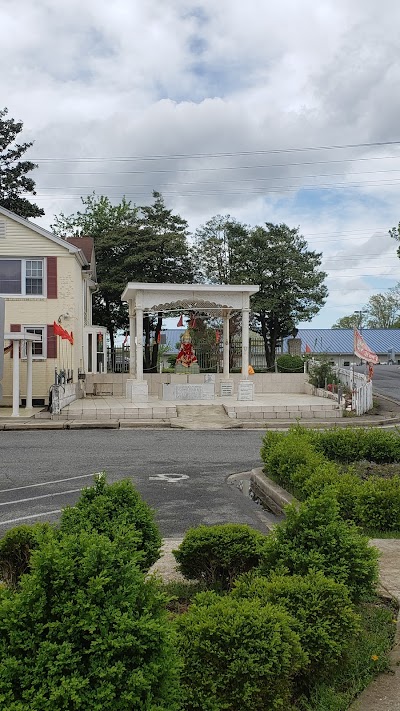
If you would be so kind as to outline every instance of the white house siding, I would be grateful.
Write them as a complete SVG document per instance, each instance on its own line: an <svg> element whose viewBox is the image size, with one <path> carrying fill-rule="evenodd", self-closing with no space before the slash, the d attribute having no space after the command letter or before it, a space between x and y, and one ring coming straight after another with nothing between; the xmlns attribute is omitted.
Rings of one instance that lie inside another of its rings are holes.
<svg viewBox="0 0 400 711"><path fill-rule="evenodd" d="M49 358L45 360L33 360L33 398L48 400L49 389L54 380L55 367L67 366L73 369L75 382L77 378L78 367L83 367L83 318L82 293L84 280L81 266L74 253L33 230L0 214L0 221L6 221L6 235L0 239L0 257L28 258L57 256L57 298L46 298L46 296L5 296L5 331L11 331L11 324L21 324L21 326L46 326L61 318L60 323L68 332L72 331L74 335L74 346L58 338L57 358ZM8 353L4 358L3 405L10 405L12 398L12 359ZM20 394L24 399L26 391L26 373L25 360L20 360ZM67 312L70 318L62 318Z"/></svg>

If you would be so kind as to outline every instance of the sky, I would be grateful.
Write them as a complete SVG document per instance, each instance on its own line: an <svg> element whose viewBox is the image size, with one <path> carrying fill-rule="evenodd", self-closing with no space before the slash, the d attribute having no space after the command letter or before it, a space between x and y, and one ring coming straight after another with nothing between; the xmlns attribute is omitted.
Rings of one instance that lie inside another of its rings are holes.
<svg viewBox="0 0 400 711"><path fill-rule="evenodd" d="M400 5L396 0L246 0L167 0L69 0L68 4L49 0L0 0L0 106L8 107L10 117L24 122L23 140L35 142L25 155L35 161L36 201L46 214L36 222L49 230L55 215L75 213L80 207L80 195L106 195L116 204L124 195L138 206L152 203L152 190L161 191L168 207L188 220L191 233L216 214L231 216L251 226L271 222L298 227L311 249L322 252L322 267L326 272L329 297L318 315L307 326L328 329L340 317L364 308L371 294L386 292L400 280L400 266L396 243L387 232L400 221L400 145L400 55L398 49Z"/></svg>

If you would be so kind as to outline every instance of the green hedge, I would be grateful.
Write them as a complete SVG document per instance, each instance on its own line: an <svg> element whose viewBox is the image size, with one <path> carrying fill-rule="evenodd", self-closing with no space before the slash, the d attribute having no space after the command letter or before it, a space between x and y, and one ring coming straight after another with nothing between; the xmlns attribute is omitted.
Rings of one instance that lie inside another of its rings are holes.
<svg viewBox="0 0 400 711"><path fill-rule="evenodd" d="M307 653L309 660L307 667L301 671L302 680L310 687L315 681L317 675L320 680L331 674L332 668L341 662L343 655L360 629L360 619L353 606L346 586L324 576L322 572L312 572L304 576L297 575L287 576L272 575L270 579L252 574L243 576L236 581L232 594L235 598L252 600L257 599L283 607L294 618L294 629L298 633L302 647Z"/></svg>
<svg viewBox="0 0 400 711"><path fill-rule="evenodd" d="M324 431L306 430L296 425L287 433L268 432L264 437L261 453L267 474L291 491L294 495L303 500L312 495L317 495L328 489L334 493L339 503L340 511L343 518L350 520L368 530L391 532L400 530L400 476L395 476L387 480L374 475L366 480L361 478L351 463L366 459L379 464L400 462L400 437L398 433L371 429L334 428Z"/></svg>
<svg viewBox="0 0 400 711"><path fill-rule="evenodd" d="M175 653L175 639L165 611L165 601L154 580L146 581L129 548L96 533L81 532L48 540L32 553L30 575L23 575L18 592L5 589L0 592L0 708L9 711L64 711L68 709L86 709L91 711L176 710L178 660Z"/></svg>
<svg viewBox="0 0 400 711"><path fill-rule="evenodd" d="M324 492L320 497L311 497L299 506L293 504L286 507L286 518L267 538L266 545L260 570L261 574L267 576L274 572L280 571L294 575L306 575L312 571L319 570L339 583L343 583L348 587L352 600L356 601L374 593L378 578L377 549L368 545L368 538L362 535L352 523L344 521L340 515L338 502L331 492Z"/></svg>
<svg viewBox="0 0 400 711"><path fill-rule="evenodd" d="M0 539L0 579L6 583L10 588L16 588L19 584L21 577L30 571L30 560L32 551L38 548L43 540L52 535L54 529L49 523L37 523L30 525L23 525L13 528L6 532L2 539Z"/></svg>
<svg viewBox="0 0 400 711"><path fill-rule="evenodd" d="M202 581L209 587L217 587L224 590L229 590L232 586L233 580L239 575L250 570L258 565L261 561L267 537L263 534L246 525L238 524L222 524L220 525L208 526L202 525L189 530L179 548L173 552L178 563L180 572L188 579L196 579Z"/></svg>
<svg viewBox="0 0 400 711"><path fill-rule="evenodd" d="M134 549L141 552L141 559L140 564L143 570L148 570L153 563L159 558L161 543L161 538L154 520L153 512L146 502L142 499L130 480L123 480L107 485L105 474L101 473L96 479L94 486L84 489L77 503L72 507L65 508L61 515L60 528L61 534L78 533L82 531L93 532L108 536L110 540L119 539L120 545L124 545L125 532L130 530L129 545L134 545Z"/></svg>
<svg viewBox="0 0 400 711"><path fill-rule="evenodd" d="M186 614L177 620L179 650L183 661L183 668L181 673L182 707L187 711L267 711L277 711L288 707L292 691L292 680L297 671L308 663L308 657L302 650L297 633L293 629L294 619L283 609L256 599L233 599L230 595L221 597L211 592L199 594Z"/></svg>

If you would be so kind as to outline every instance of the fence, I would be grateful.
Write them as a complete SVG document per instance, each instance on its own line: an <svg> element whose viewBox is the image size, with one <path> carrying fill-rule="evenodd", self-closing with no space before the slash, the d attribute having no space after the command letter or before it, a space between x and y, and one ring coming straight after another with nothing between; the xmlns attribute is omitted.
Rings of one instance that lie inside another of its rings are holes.
<svg viewBox="0 0 400 711"><path fill-rule="evenodd" d="M222 371L223 357L223 343L218 343L212 344L208 341L198 342L195 346L195 352L201 372L218 372ZM111 350L108 346L107 353L107 368L109 372L120 373L129 373L130 351L129 346L122 346L115 347L114 353L111 355ZM276 368L267 368L264 345L259 339L249 339L249 362L254 368L262 370L273 370ZM242 346L240 341L234 341L230 343L230 371L240 371L242 363ZM171 352L163 355L163 360L166 360L168 355L176 355L171 347ZM281 349L277 348L277 355L281 355Z"/></svg>
<svg viewBox="0 0 400 711"><path fill-rule="evenodd" d="M358 416L368 411L373 407L372 381L368 379L366 375L354 372L354 370L340 367L336 367L334 370L338 376L339 380L352 391L352 408Z"/></svg>

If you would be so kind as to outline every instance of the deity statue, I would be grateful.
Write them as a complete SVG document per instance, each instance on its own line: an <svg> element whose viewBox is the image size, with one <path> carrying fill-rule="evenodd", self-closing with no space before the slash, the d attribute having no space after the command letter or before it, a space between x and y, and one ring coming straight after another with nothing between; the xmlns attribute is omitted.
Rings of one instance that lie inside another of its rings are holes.
<svg viewBox="0 0 400 711"><path fill-rule="evenodd" d="M183 373L182 368L191 370L191 372L199 372L198 370L197 359L193 347L189 330L186 330L181 337L181 345L176 361L176 369Z"/></svg>

